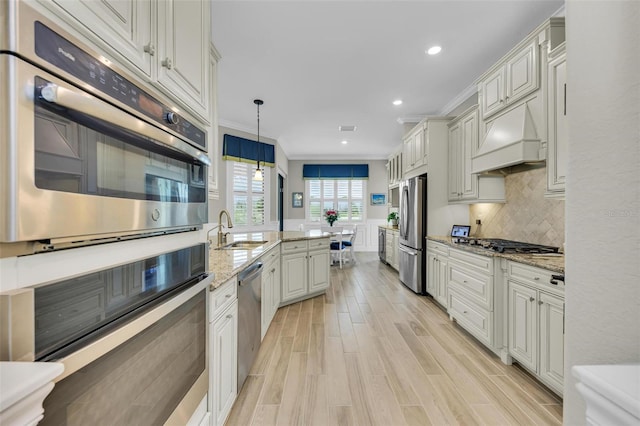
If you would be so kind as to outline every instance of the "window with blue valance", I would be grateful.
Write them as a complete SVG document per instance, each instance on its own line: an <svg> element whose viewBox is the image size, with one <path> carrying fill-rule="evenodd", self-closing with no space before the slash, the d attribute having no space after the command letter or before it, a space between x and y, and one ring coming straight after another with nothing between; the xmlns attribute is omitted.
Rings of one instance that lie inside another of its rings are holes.
<svg viewBox="0 0 640 426"><path fill-rule="evenodd" d="M303 167L303 179L368 179L368 164L305 164Z"/></svg>
<svg viewBox="0 0 640 426"><path fill-rule="evenodd" d="M223 143L223 148L222 159L230 161L235 161L255 164L259 161L261 166L275 167L275 151L273 145L259 142L244 138L227 134L224 134Z"/></svg>

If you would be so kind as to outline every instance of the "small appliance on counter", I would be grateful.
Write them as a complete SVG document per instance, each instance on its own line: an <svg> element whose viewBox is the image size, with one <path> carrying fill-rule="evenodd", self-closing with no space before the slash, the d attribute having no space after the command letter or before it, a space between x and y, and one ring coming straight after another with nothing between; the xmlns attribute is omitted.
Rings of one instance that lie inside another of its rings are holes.
<svg viewBox="0 0 640 426"><path fill-rule="evenodd" d="M470 226L466 225L453 225L451 233L452 242L457 243L464 243L469 241Z"/></svg>

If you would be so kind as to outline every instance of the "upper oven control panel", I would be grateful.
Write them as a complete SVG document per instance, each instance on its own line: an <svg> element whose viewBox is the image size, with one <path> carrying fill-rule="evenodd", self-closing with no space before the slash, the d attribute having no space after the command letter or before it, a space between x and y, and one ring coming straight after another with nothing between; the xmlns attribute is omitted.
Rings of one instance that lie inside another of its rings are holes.
<svg viewBox="0 0 640 426"><path fill-rule="evenodd" d="M98 90L130 107L156 122L171 129L183 136L202 150L207 151L205 132L181 116L172 108L158 101L152 96L118 73L110 68L107 59L102 61L93 57L37 20L35 24L35 51L38 56L53 65L65 71Z"/></svg>

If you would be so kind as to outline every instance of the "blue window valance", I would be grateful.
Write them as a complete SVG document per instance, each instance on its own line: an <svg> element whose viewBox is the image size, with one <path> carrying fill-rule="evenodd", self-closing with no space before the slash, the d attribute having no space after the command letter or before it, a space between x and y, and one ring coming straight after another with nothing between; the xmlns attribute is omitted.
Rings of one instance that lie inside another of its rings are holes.
<svg viewBox="0 0 640 426"><path fill-rule="evenodd" d="M368 179L368 164L305 164L303 167L303 179Z"/></svg>
<svg viewBox="0 0 640 426"><path fill-rule="evenodd" d="M224 160L244 162L252 164L255 164L259 161L262 166L275 167L275 151L273 145L259 142L244 138L227 134L224 134L223 143L223 150L222 157Z"/></svg>

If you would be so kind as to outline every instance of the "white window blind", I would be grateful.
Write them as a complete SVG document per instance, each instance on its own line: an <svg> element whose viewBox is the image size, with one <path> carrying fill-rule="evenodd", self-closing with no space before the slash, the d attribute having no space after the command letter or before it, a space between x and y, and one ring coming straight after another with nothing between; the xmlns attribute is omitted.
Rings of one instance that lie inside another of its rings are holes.
<svg viewBox="0 0 640 426"><path fill-rule="evenodd" d="M269 216L268 203L268 194L269 168L263 168L264 179L260 181L253 179L255 171L255 165L239 162L230 162L229 173L229 180L233 182L233 186L230 196L231 214L233 218L234 226L243 227L263 226L267 221Z"/></svg>
<svg viewBox="0 0 640 426"><path fill-rule="evenodd" d="M324 221L324 212L329 209L334 209L338 211L339 217L337 224L341 222L360 222L365 220L365 210L364 195L366 192L366 181L362 180L306 179L306 187L308 204L307 213L307 220L320 222Z"/></svg>

